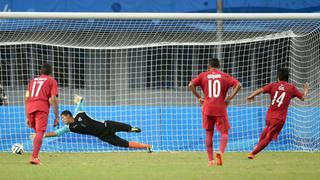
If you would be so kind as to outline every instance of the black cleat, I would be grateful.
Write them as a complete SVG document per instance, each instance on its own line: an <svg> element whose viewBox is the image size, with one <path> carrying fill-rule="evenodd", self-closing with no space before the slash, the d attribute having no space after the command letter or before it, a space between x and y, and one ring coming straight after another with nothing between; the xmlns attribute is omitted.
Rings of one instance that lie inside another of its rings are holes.
<svg viewBox="0 0 320 180"><path fill-rule="evenodd" d="M131 132L140 133L141 131L141 129L137 127L132 127L131 130Z"/></svg>

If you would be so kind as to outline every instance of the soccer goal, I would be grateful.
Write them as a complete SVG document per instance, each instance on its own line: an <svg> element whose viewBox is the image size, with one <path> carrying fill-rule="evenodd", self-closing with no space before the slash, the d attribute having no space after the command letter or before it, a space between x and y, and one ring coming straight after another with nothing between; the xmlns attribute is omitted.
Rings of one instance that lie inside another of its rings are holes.
<svg viewBox="0 0 320 180"><path fill-rule="evenodd" d="M281 67L288 67L291 73L290 81L301 89L304 82L309 82L311 87L310 94L305 102L293 101L289 111L286 124L277 141L268 146L268 150L283 151L320 151L320 93L319 89L320 79L320 14L216 14L138 13L0 13L0 82L9 101L9 106L0 106L0 151L9 151L12 144L23 143L27 151L33 149L28 135L32 132L25 124L23 96L28 80L37 75L41 64L46 63L52 64L54 68L54 75L59 85L59 112L66 109L73 111L73 94L84 96L86 104L85 109L90 116L100 120L113 120L128 123L139 127L144 131L133 136L125 133L118 135L127 139L153 144L156 150L165 151L204 151L204 132L201 127L201 108L187 88L188 82L199 73L206 70L208 58L219 57L222 64L222 70L232 75L241 81L243 88L228 108L229 118L231 126L227 151L248 151L253 148L265 123L265 115L269 100L269 96L261 96L253 103L247 103L245 99L250 92L268 83L276 80L276 70ZM45 139L42 147L43 151L118 151L123 149L114 147L88 136L69 133L57 138ZM53 117L51 112L48 131L53 131Z"/></svg>

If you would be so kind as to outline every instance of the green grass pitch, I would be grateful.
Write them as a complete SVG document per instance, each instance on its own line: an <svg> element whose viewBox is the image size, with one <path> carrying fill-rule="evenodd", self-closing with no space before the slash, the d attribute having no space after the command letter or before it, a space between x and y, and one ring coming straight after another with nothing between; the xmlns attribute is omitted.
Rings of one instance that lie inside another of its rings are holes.
<svg viewBox="0 0 320 180"><path fill-rule="evenodd" d="M79 180L84 179L88 180L109 179L159 179L163 180L180 179L184 180L189 179L260 179L282 179L301 179L305 180L320 179L320 153L280 152L263 152L254 160L247 160L247 153L225 153L224 158L224 165L221 167L207 167L206 152L162 152L149 154L137 152L129 153L122 152L120 153L41 153L42 164L38 166L27 164L30 154L16 155L9 153L0 153L0 179L4 180L8 179L13 180L17 179L32 180L66 179L71 180L75 179Z"/></svg>

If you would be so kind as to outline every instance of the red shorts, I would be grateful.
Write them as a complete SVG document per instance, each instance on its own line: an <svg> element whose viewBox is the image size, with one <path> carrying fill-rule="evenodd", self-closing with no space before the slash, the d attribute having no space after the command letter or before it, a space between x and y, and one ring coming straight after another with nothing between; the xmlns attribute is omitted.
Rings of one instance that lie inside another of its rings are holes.
<svg viewBox="0 0 320 180"><path fill-rule="evenodd" d="M211 116L203 115L202 118L203 124L203 128L207 130L213 130L214 128L215 123L217 127L217 129L220 133L227 134L229 129L230 129L230 125L227 116Z"/></svg>
<svg viewBox="0 0 320 180"><path fill-rule="evenodd" d="M268 129L267 134L268 136L272 138L272 140L276 140L282 129L285 123L284 121L273 119L267 119L266 124L266 128Z"/></svg>
<svg viewBox="0 0 320 180"><path fill-rule="evenodd" d="M31 127L32 128L36 131L46 131L47 126L48 122L48 113L40 111L36 111L36 112L31 113L27 115L27 117L29 124Z"/></svg>

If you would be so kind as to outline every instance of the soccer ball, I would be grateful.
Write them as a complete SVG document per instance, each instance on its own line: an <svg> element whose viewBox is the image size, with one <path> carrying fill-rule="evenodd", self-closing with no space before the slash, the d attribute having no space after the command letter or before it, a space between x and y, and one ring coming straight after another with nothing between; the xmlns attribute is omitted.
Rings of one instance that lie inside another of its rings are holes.
<svg viewBox="0 0 320 180"><path fill-rule="evenodd" d="M14 144L11 149L12 153L16 154L21 155L24 153L24 148L22 144L17 144L19 143L15 144Z"/></svg>

